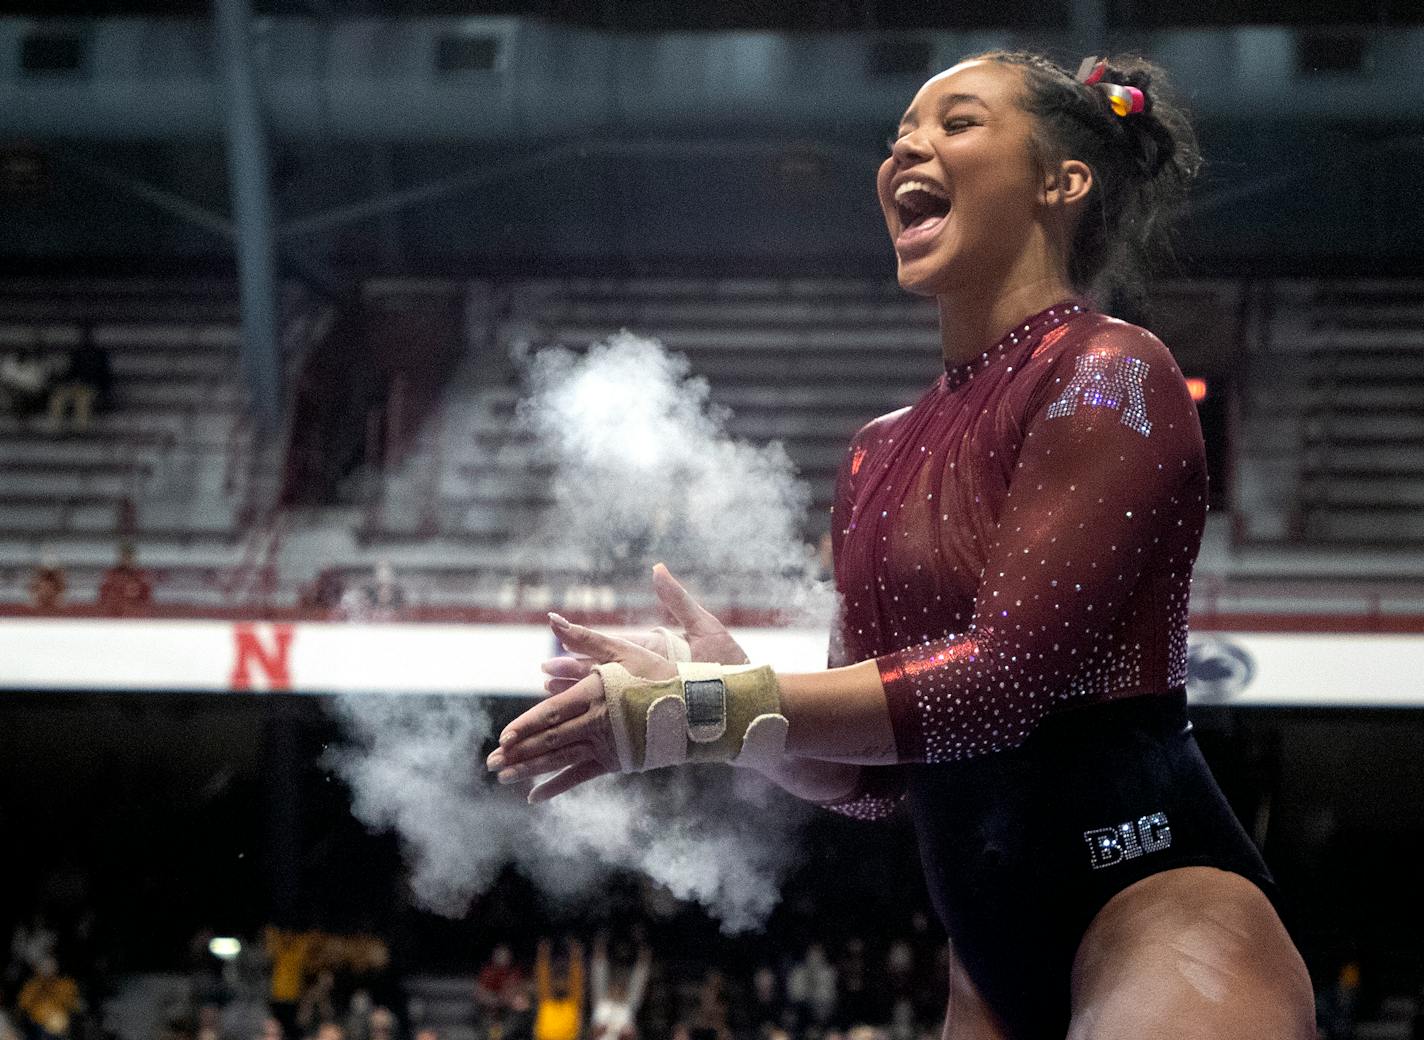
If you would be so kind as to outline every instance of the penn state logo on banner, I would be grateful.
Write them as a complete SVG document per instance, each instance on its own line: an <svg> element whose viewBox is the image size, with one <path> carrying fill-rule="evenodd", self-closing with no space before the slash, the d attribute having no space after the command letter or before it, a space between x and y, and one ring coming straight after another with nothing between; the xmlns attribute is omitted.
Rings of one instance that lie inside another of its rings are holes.
<svg viewBox="0 0 1424 1040"><path fill-rule="evenodd" d="M1189 697L1195 701L1208 703L1225 701L1245 690L1255 678L1256 668L1253 658L1243 647L1217 635L1191 633L1189 637L1187 690Z"/></svg>

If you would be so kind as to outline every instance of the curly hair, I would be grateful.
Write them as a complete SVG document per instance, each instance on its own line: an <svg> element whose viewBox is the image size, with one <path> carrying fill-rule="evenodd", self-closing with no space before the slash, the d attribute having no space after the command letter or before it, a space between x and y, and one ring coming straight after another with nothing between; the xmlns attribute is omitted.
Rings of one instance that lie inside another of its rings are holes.
<svg viewBox="0 0 1424 1040"><path fill-rule="evenodd" d="M994 61L1022 68L1025 90L1020 103L1038 122L1032 144L1035 162L1045 171L1068 157L1080 160L1092 169L1094 182L1071 243L1068 276L1075 288L1110 302L1113 312L1139 309L1145 295L1148 276L1173 257L1178 219L1185 209L1190 186L1201 171L1202 157L1190 118L1172 90L1164 69L1137 55L1110 58L1101 81L1140 88L1146 98L1143 111L1123 118L1114 114L1103 91L1082 83L1070 72L1041 54L1022 51L990 50L964 59Z"/></svg>

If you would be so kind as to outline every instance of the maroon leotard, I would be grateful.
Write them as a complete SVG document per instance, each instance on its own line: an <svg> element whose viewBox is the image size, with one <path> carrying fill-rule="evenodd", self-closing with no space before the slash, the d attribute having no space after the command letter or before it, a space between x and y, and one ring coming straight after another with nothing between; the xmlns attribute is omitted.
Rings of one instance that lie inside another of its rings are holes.
<svg viewBox="0 0 1424 1040"><path fill-rule="evenodd" d="M1072 706L1169 690L1186 682L1188 588L1206 517L1207 477L1201 427L1185 379L1165 345L1148 331L1094 311L1088 299L1077 296L1023 320L978 359L948 368L915 404L867 423L852 440L838 476L831 522L836 581L845 609L831 637L830 667L876 658L886 694L899 762L949 762L1018 746L1046 715ZM858 793L832 808L863 819L887 815L904 792L898 766L866 767Z"/></svg>

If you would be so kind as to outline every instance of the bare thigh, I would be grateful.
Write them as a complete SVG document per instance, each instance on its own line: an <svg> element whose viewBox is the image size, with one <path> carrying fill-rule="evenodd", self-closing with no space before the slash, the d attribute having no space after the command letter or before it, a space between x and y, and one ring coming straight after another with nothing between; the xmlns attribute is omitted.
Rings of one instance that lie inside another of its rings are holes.
<svg viewBox="0 0 1424 1040"><path fill-rule="evenodd" d="M949 976L949 998L942 1040L1009 1040L997 1016L984 1000L951 946Z"/></svg>
<svg viewBox="0 0 1424 1040"><path fill-rule="evenodd" d="M1253 883L1239 875L1208 867L1187 867L1155 874L1119 892L1095 917L1079 946L1072 977L1073 1014L1067 1040L1276 1040L1315 1040L1313 995L1307 969L1269 900Z"/></svg>

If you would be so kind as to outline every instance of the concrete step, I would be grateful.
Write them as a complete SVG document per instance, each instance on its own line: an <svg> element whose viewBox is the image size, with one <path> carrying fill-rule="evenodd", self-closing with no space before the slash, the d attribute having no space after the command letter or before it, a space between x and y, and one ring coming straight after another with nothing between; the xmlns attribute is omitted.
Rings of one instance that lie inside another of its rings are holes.
<svg viewBox="0 0 1424 1040"><path fill-rule="evenodd" d="M34 499L18 501L5 496L0 498L0 525L11 530L25 531L40 535L48 531L89 532L114 532L119 522L119 510L117 501L94 501L79 505L71 501Z"/></svg>
<svg viewBox="0 0 1424 1040"><path fill-rule="evenodd" d="M1295 352L1319 353L1330 352L1347 353L1420 349L1424 349L1424 326L1417 322L1400 320L1386 325L1318 325L1305 332L1294 347ZM1271 346L1284 346L1285 337L1278 332Z"/></svg>
<svg viewBox="0 0 1424 1040"><path fill-rule="evenodd" d="M1396 478L1363 478L1348 476L1333 475L1327 479L1313 479L1307 485L1304 495L1306 502L1345 505L1383 509L1424 508L1424 476L1409 481Z"/></svg>
<svg viewBox="0 0 1424 1040"><path fill-rule="evenodd" d="M1424 445L1424 411L1394 410L1371 410L1345 413L1333 412L1327 415L1310 416L1303 422L1307 438L1324 439L1329 438L1344 442L1367 439L1386 440L1418 439Z"/></svg>
<svg viewBox="0 0 1424 1040"><path fill-rule="evenodd" d="M215 412L238 413L246 409L246 390L236 381L195 384L180 380L144 380L118 384L115 389L115 395L121 407L128 410L140 410L150 408L162 408L200 412L211 415Z"/></svg>
<svg viewBox="0 0 1424 1040"><path fill-rule="evenodd" d="M776 328L758 327L732 331L719 323L705 326L690 325L659 328L629 328L634 334L658 340L669 350L690 355L715 354L754 354L769 351L806 351L815 353L876 352L883 356L897 354L919 355L927 352L937 360L940 350L939 334L934 328L876 326L864 329L824 328ZM601 342L618 333L625 325L588 323L584 324L563 324L551 328L547 334L548 340L572 346Z"/></svg>
<svg viewBox="0 0 1424 1040"><path fill-rule="evenodd" d="M138 493L144 484L121 471L38 472L24 473L7 467L0 470L0 479L4 484L6 494L36 498L68 498L76 496L101 496L117 498Z"/></svg>
<svg viewBox="0 0 1424 1040"><path fill-rule="evenodd" d="M934 303L910 297L870 299L849 298L828 294L820 297L776 297L733 300L697 298L678 300L627 297L575 298L549 302L524 315L552 324L582 324L674 327L687 325L819 327L878 326L900 325L910 327L937 329L937 313Z"/></svg>
<svg viewBox="0 0 1424 1040"><path fill-rule="evenodd" d="M1341 384L1331 388L1328 394L1318 395L1311 400L1318 406L1328 406L1332 409L1350 410L1386 409L1393 410L1416 410L1424 408L1424 381L1408 381L1394 382L1384 381L1362 385Z"/></svg>
<svg viewBox="0 0 1424 1040"><path fill-rule="evenodd" d="M1416 510L1384 511L1369 509L1332 508L1313 512L1307 518L1305 528L1308 537L1352 542L1390 544L1424 544L1424 512Z"/></svg>
<svg viewBox="0 0 1424 1040"><path fill-rule="evenodd" d="M1303 452L1302 465L1307 471L1322 470L1343 473L1363 471L1406 475L1424 472L1424 454L1411 442L1402 446L1391 444L1336 444L1320 445Z"/></svg>
<svg viewBox="0 0 1424 1040"><path fill-rule="evenodd" d="M116 354L112 361L112 369L116 382L140 378L156 378L165 377L189 379L237 379L241 377L238 356L199 350L180 352L144 352L132 350Z"/></svg>
<svg viewBox="0 0 1424 1040"><path fill-rule="evenodd" d="M107 443L91 436L82 440L58 439L31 437L10 437L0 433L0 474L12 463L27 469L63 469L67 467L101 468L132 463L151 469L162 452L160 448L129 443Z"/></svg>
<svg viewBox="0 0 1424 1040"><path fill-rule="evenodd" d="M770 410L764 413L743 412L726 424L726 432L733 440L763 442L773 440L838 440L843 448L865 420L860 416L841 413L794 413ZM509 440L511 436L509 422L496 416L476 421L463 435L469 438L466 443L477 448L487 449Z"/></svg>

